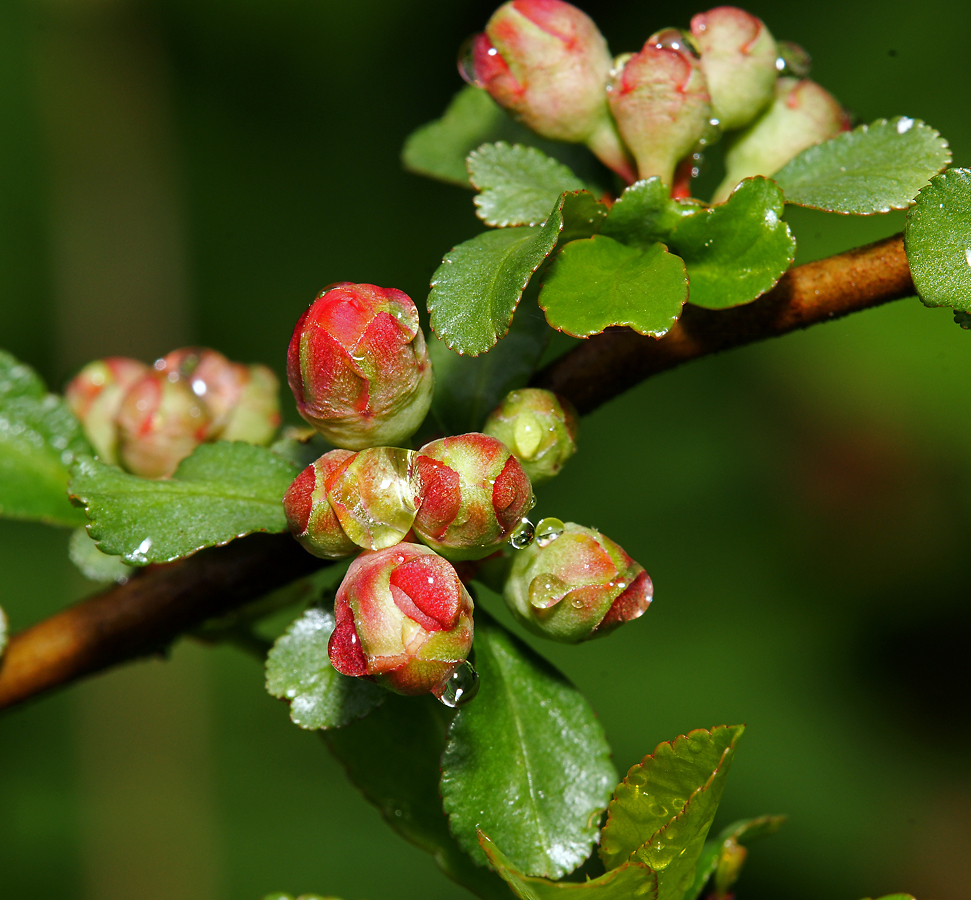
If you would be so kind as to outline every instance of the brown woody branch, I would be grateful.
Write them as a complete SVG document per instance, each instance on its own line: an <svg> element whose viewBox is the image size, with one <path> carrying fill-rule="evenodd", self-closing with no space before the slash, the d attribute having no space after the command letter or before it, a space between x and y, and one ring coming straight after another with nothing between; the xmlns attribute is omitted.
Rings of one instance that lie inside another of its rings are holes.
<svg viewBox="0 0 971 900"><path fill-rule="evenodd" d="M304 552L289 535L253 535L174 563L151 567L125 584L108 589L14 636L0 664L0 710L124 661L163 650L181 634L311 572L325 563ZM773 290L752 304L725 311L709 311L689 306L679 321L662 340L643 337L627 329L614 330L589 339L539 373L533 382L567 397L585 414L650 376L711 353L780 335L915 293L900 235L874 244L790 270Z"/></svg>

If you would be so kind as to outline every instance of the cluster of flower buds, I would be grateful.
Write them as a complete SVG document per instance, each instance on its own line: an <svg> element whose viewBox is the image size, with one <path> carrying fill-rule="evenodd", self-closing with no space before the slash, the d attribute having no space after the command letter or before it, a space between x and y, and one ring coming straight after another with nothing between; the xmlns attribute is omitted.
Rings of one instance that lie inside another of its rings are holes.
<svg viewBox="0 0 971 900"><path fill-rule="evenodd" d="M793 86L778 78L793 54L777 42L761 20L743 10L725 5L693 16L689 32L665 28L650 37L639 52L622 54L611 63L605 40L587 15L562 0L509 0L492 15L484 32L471 39L459 60L465 79L483 88L512 115L544 137L587 144L602 161L629 182L657 176L680 192L678 167L724 131L747 129L735 145L736 166L729 160L731 187L747 175L770 175L806 147L836 135L846 124L838 102L811 81L799 81L798 96L790 102ZM788 116L780 115L779 104L806 108L804 113ZM804 52L795 47L800 61L795 74L804 75L807 68Z"/></svg>
<svg viewBox="0 0 971 900"><path fill-rule="evenodd" d="M99 456L143 477L156 478L173 474L179 462L205 441L226 440L264 444L270 442L280 423L277 377L265 366L235 364L216 351L202 348L187 348L174 351L150 366L120 356L95 361L84 367L65 389L66 398Z"/></svg>

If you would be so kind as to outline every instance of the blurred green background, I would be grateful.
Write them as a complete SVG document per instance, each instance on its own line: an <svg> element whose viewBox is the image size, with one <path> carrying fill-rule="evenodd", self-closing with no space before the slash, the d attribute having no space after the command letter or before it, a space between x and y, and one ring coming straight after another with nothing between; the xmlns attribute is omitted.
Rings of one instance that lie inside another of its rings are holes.
<svg viewBox="0 0 971 900"><path fill-rule="evenodd" d="M662 741L695 727L742 721L750 725L726 792L720 821L767 812L791 815L783 833L753 848L738 891L743 900L848 900L904 889L924 900L965 900L971 878L971 776L968 771L971 480L971 336L914 299L696 364L645 383L584 421L579 457L541 493L537 512L600 527L650 570L658 598L646 617L602 643L540 647L586 691L606 727L622 772ZM282 373L286 345L295 319L322 286L340 279L404 288L421 306L430 274L446 249L478 231L469 194L401 172L398 151L409 130L438 115L460 84L453 59L461 39L483 26L493 3L449 0L5 0L0 6L0 343L60 386L84 360L113 352L150 359L187 342L213 345L241 361L266 361ZM344 779L317 737L288 724L286 707L265 695L260 665L236 652L184 643L165 661L143 661L0 718L0 897L52 900L253 900L269 890L318 891L354 900L442 900L463 895L424 855L393 835ZM806 45L815 58L814 75L864 121L898 113L923 118L951 140L956 164L971 164L971 7L962 0L767 2L749 4L777 35ZM39 526L0 522L0 600L19 629L93 590L64 559L67 534ZM902 215L854 220L796 210L790 215L804 261L899 231ZM614 1L586 4L617 52L635 48L661 25L686 25L696 7Z"/></svg>

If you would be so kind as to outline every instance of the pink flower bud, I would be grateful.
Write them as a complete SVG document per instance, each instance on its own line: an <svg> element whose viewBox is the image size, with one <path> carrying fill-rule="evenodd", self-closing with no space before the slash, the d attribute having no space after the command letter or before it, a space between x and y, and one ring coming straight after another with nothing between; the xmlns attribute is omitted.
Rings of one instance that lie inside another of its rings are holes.
<svg viewBox="0 0 971 900"><path fill-rule="evenodd" d="M239 399L246 376L245 366L232 362L219 352L208 348L190 347L173 351L155 362L154 369L168 377L170 381L182 380L188 384L194 394L205 406L211 418L210 437L219 436Z"/></svg>
<svg viewBox="0 0 971 900"><path fill-rule="evenodd" d="M65 388L65 397L70 408L82 425L86 435L102 460L111 463L117 463L117 433L115 419L125 394L131 385L149 372L149 367L137 360L121 357L111 357L88 363Z"/></svg>
<svg viewBox="0 0 971 900"><path fill-rule="evenodd" d="M126 391L116 417L120 460L123 466L135 474L150 478L172 475L180 461L211 436L212 420L205 404L197 397L187 381L158 371L151 370Z"/></svg>
<svg viewBox="0 0 971 900"><path fill-rule="evenodd" d="M347 536L327 496L327 482L330 475L343 467L346 462L355 455L352 451L337 449L322 456L300 473L284 495L283 504L290 531L304 548L313 555L327 559L337 559L351 555L359 549L357 544Z"/></svg>
<svg viewBox="0 0 971 900"><path fill-rule="evenodd" d="M513 0L502 5L491 17L484 33L473 37L459 67L468 81L486 89L496 102L541 136L552 139L585 144L608 166L630 181L634 180L631 165L611 119L604 94L612 63L606 42L591 19L579 9L561 0Z"/></svg>
<svg viewBox="0 0 971 900"><path fill-rule="evenodd" d="M522 465L532 484L538 484L553 478L575 451L579 420L571 402L549 391L535 388L526 388L510 392L499 406L492 412L483 429L485 433L503 442Z"/></svg>
<svg viewBox="0 0 971 900"><path fill-rule="evenodd" d="M549 542L535 543L515 553L504 596L512 612L523 625L536 634L564 643L576 643L606 634L623 624L642 615L652 601L653 585L645 570L628 556L619 545L594 530L566 522L563 534Z"/></svg>
<svg viewBox="0 0 971 900"><path fill-rule="evenodd" d="M414 524L415 531L423 541L451 560L482 559L501 547L534 503L531 485L521 465L502 442L485 434L472 433L437 440L421 447L414 468L414 476L420 483L421 503Z"/></svg>
<svg viewBox="0 0 971 900"><path fill-rule="evenodd" d="M409 542L382 550L363 553L351 565L337 593L335 604L336 627L329 641L329 656L333 667L346 676L369 677L386 688L401 694L441 693L455 670L467 658L473 639L473 601L451 565L428 548Z"/></svg>
<svg viewBox="0 0 971 900"><path fill-rule="evenodd" d="M723 6L695 15L691 21L691 32L701 52L700 64L708 85L714 114L722 128L728 130L740 128L752 121L773 99L778 69L779 49L773 37L762 21L749 13L735 7Z"/></svg>
<svg viewBox="0 0 971 900"><path fill-rule="evenodd" d="M725 161L728 174L714 195L716 202L726 199L742 179L757 175L771 176L799 153L811 146L834 137L850 127L849 118L837 100L823 88L811 80L777 79L775 98L771 106L747 128L732 138L726 150Z"/></svg>
<svg viewBox="0 0 971 900"><path fill-rule="evenodd" d="M673 185L675 168L680 159L688 155L711 127L712 108L706 82L696 53L680 31L668 29L650 37L639 53L620 59L608 89L609 104L623 139L635 157L640 179L659 176L668 186Z"/></svg>
<svg viewBox="0 0 971 900"><path fill-rule="evenodd" d="M234 406L230 411L223 429L219 436L221 440L246 442L261 445L268 444L273 438L281 422L278 377L267 367L260 364L241 367L241 390Z"/></svg>
<svg viewBox="0 0 971 900"><path fill-rule="evenodd" d="M301 415L332 443L350 450L405 442L419 427L429 409L433 388L433 375L415 304L403 292L367 284L342 283L323 291L298 321L288 351L288 379Z"/></svg>

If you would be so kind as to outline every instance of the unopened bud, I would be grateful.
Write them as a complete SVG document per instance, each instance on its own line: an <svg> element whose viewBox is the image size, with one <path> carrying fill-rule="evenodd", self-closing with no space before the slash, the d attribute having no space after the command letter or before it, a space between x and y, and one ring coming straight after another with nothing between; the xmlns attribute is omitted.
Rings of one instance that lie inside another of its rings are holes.
<svg viewBox="0 0 971 900"><path fill-rule="evenodd" d="M629 180L634 180L630 163L610 116L604 92L611 68L611 57L605 40L592 20L579 9L561 0L511 0L497 9L488 22L484 33L471 39L460 61L460 71L468 81L486 89L497 102L542 137L587 145L608 166Z"/></svg>
<svg viewBox="0 0 971 900"><path fill-rule="evenodd" d="M421 503L414 524L414 530L423 541L451 560L482 559L503 546L534 502L530 481L522 466L502 442L486 434L472 433L432 441L420 449L414 467L415 477L420 484Z"/></svg>
<svg viewBox="0 0 971 900"><path fill-rule="evenodd" d="M532 484L538 484L553 478L576 450L576 442L579 420L573 405L567 400L549 391L535 388L526 388L510 392L488 418L483 431L503 442L522 465Z"/></svg>
<svg viewBox="0 0 971 900"><path fill-rule="evenodd" d="M723 6L695 15L691 21L691 32L700 50L700 64L708 85L714 115L724 130L738 129L748 124L772 101L778 70L779 49L772 35L761 20L745 11L734 7Z"/></svg>
<svg viewBox="0 0 971 900"><path fill-rule="evenodd" d="M218 351L201 347L189 347L173 351L155 362L154 368L172 381L182 380L189 386L192 392L206 407L211 418L210 436L220 435L239 398L245 376L245 367L231 361Z"/></svg>
<svg viewBox="0 0 971 900"><path fill-rule="evenodd" d="M337 559L351 555L359 549L357 544L347 536L327 496L328 477L341 468L355 455L352 451L337 449L325 454L301 472L289 487L283 498L283 505L290 531L303 547L315 556L327 559Z"/></svg>
<svg viewBox="0 0 971 900"><path fill-rule="evenodd" d="M695 51L683 34L675 29L668 29L650 37L640 52L619 60L608 88L609 103L621 135L637 161L638 174L642 180L657 175L668 187L673 184L675 168L679 161L690 153L711 127L712 109L707 86Z"/></svg>
<svg viewBox="0 0 971 900"><path fill-rule="evenodd" d="M224 427L219 437L228 441L241 441L261 445L269 444L280 425L279 379L269 368L260 364L243 366L240 374L242 386L234 407L230 411Z"/></svg>
<svg viewBox="0 0 971 900"><path fill-rule="evenodd" d="M137 360L121 357L111 357L88 363L65 388L65 398L71 410L81 423L86 435L101 459L110 463L117 463L117 431L115 419L125 394L131 385L150 372L149 367Z"/></svg>
<svg viewBox="0 0 971 900"><path fill-rule="evenodd" d="M353 561L337 593L335 604L336 627L329 641L329 656L333 667L346 676L367 677L398 694L413 695L442 692L456 669L465 662L473 641L473 601L450 563L429 549L413 543L401 543L383 550L363 553Z"/></svg>
<svg viewBox="0 0 971 900"><path fill-rule="evenodd" d="M415 304L404 292L363 284L342 283L322 292L297 323L288 351L288 379L301 415L331 443L349 449L398 444L409 438L420 426L430 406L433 387L433 375Z"/></svg>
<svg viewBox="0 0 971 900"><path fill-rule="evenodd" d="M832 138L850 127L849 118L837 100L822 87L810 80L778 78L774 102L757 120L730 140L725 156L727 175L715 194L716 203L726 199L738 183L745 178L757 175L771 176L802 151L813 145Z"/></svg>
<svg viewBox="0 0 971 900"><path fill-rule="evenodd" d="M643 615L652 600L653 590L651 579L643 568L626 554L620 546L595 530L566 522L563 533L552 541L535 543L515 554L504 594L511 611L525 627L537 634L561 642L576 643L606 634L622 624Z"/></svg>

